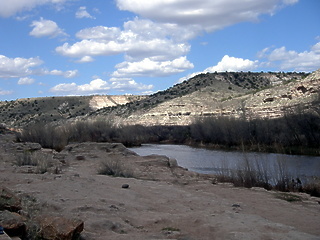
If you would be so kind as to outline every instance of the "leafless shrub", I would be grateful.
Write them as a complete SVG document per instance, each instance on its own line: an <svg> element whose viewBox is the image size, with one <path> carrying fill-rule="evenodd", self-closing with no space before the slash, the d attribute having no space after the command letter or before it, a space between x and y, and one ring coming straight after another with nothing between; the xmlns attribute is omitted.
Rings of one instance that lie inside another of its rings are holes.
<svg viewBox="0 0 320 240"><path fill-rule="evenodd" d="M300 191L306 192L307 193L311 195L311 196L320 197L320 180L319 178L315 178L310 181L307 182L302 186Z"/></svg>
<svg viewBox="0 0 320 240"><path fill-rule="evenodd" d="M38 151L32 152L28 151L24 151L24 152L18 155L16 161L16 165L21 166L34 166L35 168L35 173L43 174L44 173L49 171L49 169L54 168L53 174L54 173L59 173L58 166L54 166L52 158L52 155Z"/></svg>
<svg viewBox="0 0 320 240"><path fill-rule="evenodd" d="M101 165L99 170L98 173L102 175L108 175L116 177L122 177L129 178L134 177L134 173L131 167L125 164L123 160L117 157L110 157L101 162Z"/></svg>

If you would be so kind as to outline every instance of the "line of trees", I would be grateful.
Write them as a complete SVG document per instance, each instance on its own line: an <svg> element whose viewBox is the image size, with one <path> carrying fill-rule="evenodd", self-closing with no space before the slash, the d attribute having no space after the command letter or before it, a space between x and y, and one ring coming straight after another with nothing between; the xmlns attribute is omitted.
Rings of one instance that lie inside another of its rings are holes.
<svg viewBox="0 0 320 240"><path fill-rule="evenodd" d="M43 147L61 150L68 144L72 142L84 142L88 141L101 142L121 142L127 146L138 145L145 143L149 143L164 142L186 144L201 145L231 149L235 149L259 151L271 151L284 153L305 154L310 153L320 155L320 115L308 113L301 113L299 114L285 114L284 117L276 119L254 119L248 120L225 117L212 118L208 117L199 119L189 126L149 126L149 127L138 125L130 126L126 125L122 126L115 126L111 122L102 120L92 121L79 121L58 126L46 125L36 125L25 128L17 137L21 141L39 142Z"/></svg>

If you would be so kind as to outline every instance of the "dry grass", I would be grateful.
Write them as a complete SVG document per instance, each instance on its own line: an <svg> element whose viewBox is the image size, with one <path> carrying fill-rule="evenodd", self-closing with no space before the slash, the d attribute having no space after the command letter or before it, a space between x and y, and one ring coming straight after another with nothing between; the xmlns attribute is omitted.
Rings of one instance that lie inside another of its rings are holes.
<svg viewBox="0 0 320 240"><path fill-rule="evenodd" d="M119 158L115 157L110 157L112 158L105 159L105 160L101 162L101 165L99 170L98 173L102 175L107 175L117 177L122 177L129 178L134 177L134 173L131 167L125 164L123 160Z"/></svg>
<svg viewBox="0 0 320 240"><path fill-rule="evenodd" d="M58 166L54 166L54 161L53 163L52 155L38 151L33 152L31 151L24 151L24 152L18 155L15 162L17 166L32 166L36 167L34 173L41 174L48 172L50 168L51 169L54 168L54 173L58 173L60 171L59 170Z"/></svg>

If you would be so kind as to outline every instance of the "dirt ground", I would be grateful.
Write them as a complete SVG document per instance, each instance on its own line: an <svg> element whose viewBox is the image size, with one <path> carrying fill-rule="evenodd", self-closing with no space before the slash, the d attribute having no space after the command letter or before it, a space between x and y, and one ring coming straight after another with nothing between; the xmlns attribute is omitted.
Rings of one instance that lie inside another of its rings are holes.
<svg viewBox="0 0 320 240"><path fill-rule="evenodd" d="M60 153L53 153L46 150L62 163L57 172L40 174L33 173L32 167L24 166L18 166L14 163L16 156L14 151L24 147L14 145L7 139L1 143L0 185L5 186L21 196L29 196L41 207L41 211L47 214L79 218L84 221L84 230L81 235L81 239L89 240L122 239L140 240L163 239L197 240L232 239L298 239L320 239L320 199L301 194L302 201L290 202L278 198L278 193L257 188L253 189L236 188L229 184L212 183L213 176L205 176L190 172L174 165L174 161L162 156L140 157L126 149L121 145L113 144L76 144L69 146ZM98 174L101 162L106 160L119 159L130 169L134 176L129 178L107 176ZM122 188L122 184L128 184L130 188Z"/></svg>

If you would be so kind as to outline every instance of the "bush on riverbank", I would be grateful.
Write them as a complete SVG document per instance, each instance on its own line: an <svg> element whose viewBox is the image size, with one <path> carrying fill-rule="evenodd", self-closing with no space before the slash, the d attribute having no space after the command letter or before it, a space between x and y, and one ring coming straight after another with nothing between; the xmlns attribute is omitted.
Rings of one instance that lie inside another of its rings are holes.
<svg viewBox="0 0 320 240"><path fill-rule="evenodd" d="M267 190L275 190L283 192L302 192L312 195L310 196L320 197L320 178L306 179L300 179L299 176L292 175L288 169L288 161L284 158L278 158L272 167L269 162L259 159L249 161L244 154L242 158L238 160L235 168L230 168L228 162L223 162L221 166L213 166L217 169L220 169L216 176L218 182L226 182L233 183L237 187L244 187L248 188L257 187L261 187Z"/></svg>
<svg viewBox="0 0 320 240"><path fill-rule="evenodd" d="M303 154L311 149L313 154L319 155L320 143L320 116L315 114L307 114L285 115L285 117L277 119L256 119L246 120L222 117L216 118L207 118L199 119L193 124L189 126L156 126L146 127L138 125L134 126L116 126L108 121L81 121L57 126L49 125L37 125L26 128L16 136L20 141L40 143L42 147L55 149L58 151L62 150L66 145L72 142L85 142L89 141L98 142L120 142L127 146L138 145L144 143L157 143L161 142L197 144L207 146L218 146L227 149L235 149L243 151L251 150L260 151L271 151L273 152ZM279 173L277 179L269 179L267 166L253 165L245 159L244 159L238 167L237 171L232 171L225 168L218 176L219 181L224 181L233 182L236 186L273 188L283 191L303 191L316 196L320 196L320 183L306 183L298 188L292 180L295 176L287 176L284 168L279 161L278 167Z"/></svg>
<svg viewBox="0 0 320 240"><path fill-rule="evenodd" d="M197 145L239 150L265 152L273 152L293 154L305 154L320 155L320 115L307 113L303 114L299 114L291 115L287 114L283 118L273 119L250 119L248 120L223 117L212 118L208 117L197 119L194 123L189 126L143 126L139 125L129 126L116 126L110 122L101 120L95 121L80 121L73 123L64 124L59 126L47 125L37 125L26 128L18 135L18 139L22 141L38 142L43 147L61 150L70 142L85 142L89 141L98 142L120 142L127 146L139 145L143 143L154 143L164 142Z"/></svg>

